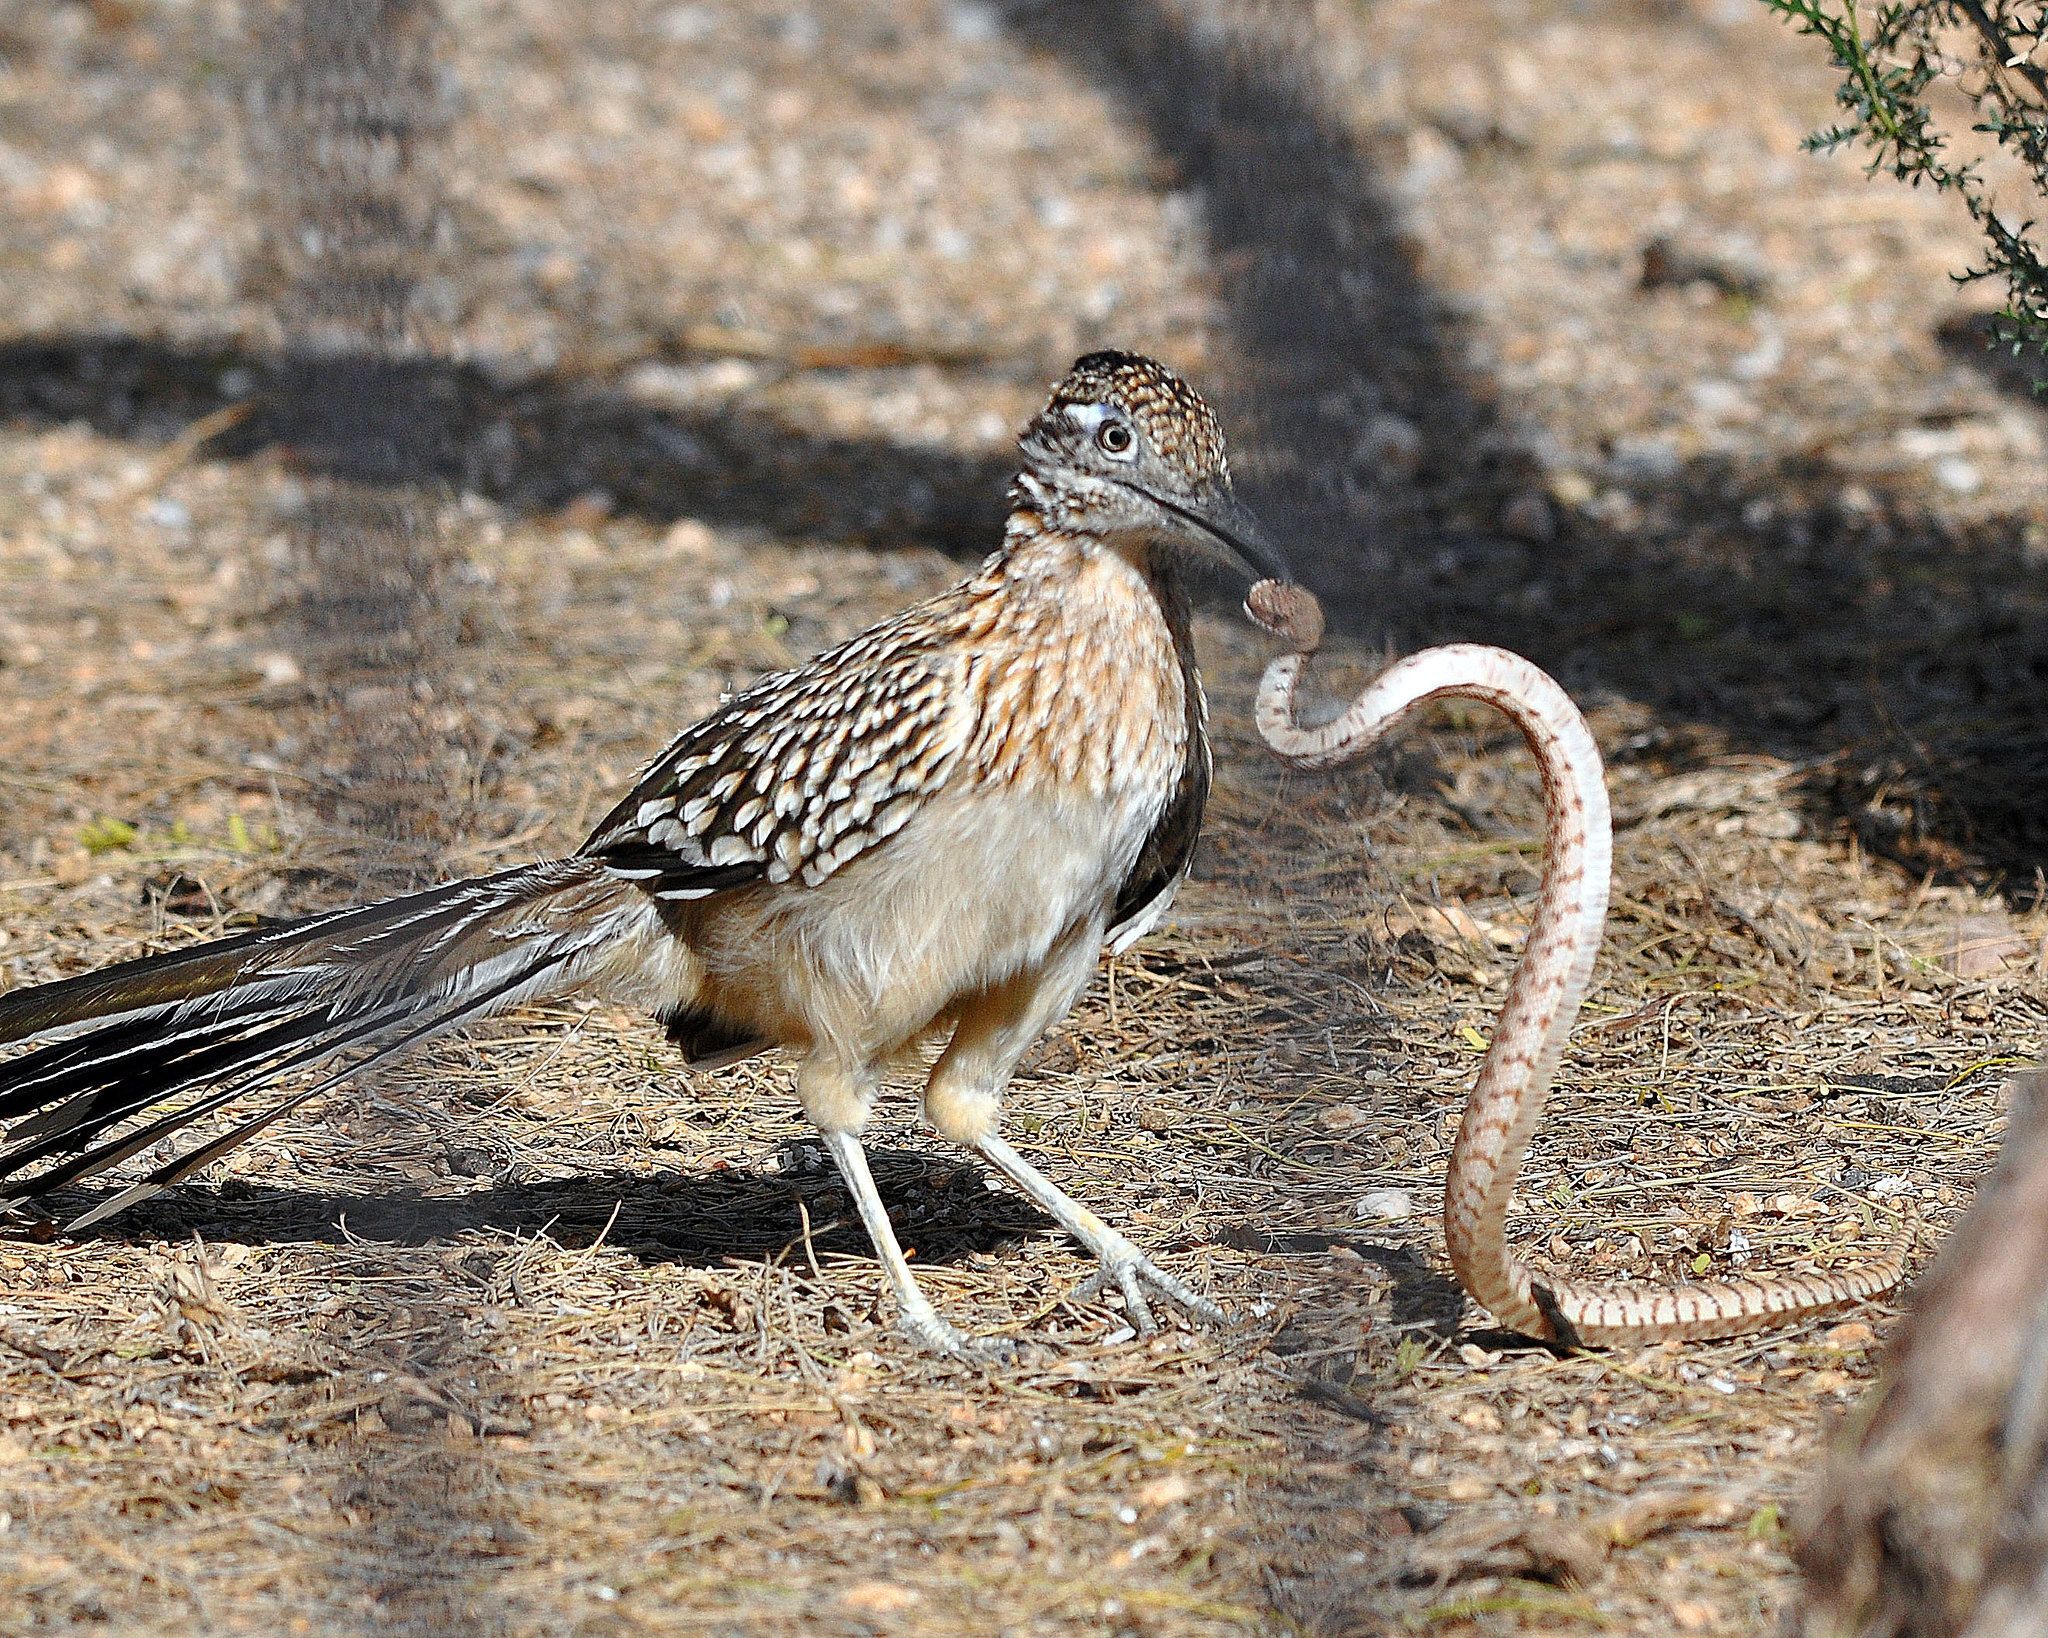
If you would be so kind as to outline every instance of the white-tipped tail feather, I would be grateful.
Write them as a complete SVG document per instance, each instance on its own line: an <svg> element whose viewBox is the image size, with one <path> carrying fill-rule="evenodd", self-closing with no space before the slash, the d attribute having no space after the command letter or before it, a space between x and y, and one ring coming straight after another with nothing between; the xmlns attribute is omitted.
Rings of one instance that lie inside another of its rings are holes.
<svg viewBox="0 0 2048 1638"><path fill-rule="evenodd" d="M238 1121L208 1142L169 1158L77 1221L80 1227L176 1182L345 1077L439 1033L530 998L573 986L631 913L604 867L585 859L535 865L114 966L65 981L0 996L0 1041L33 1048L0 1066L0 1200L31 1199L105 1170L296 1073L350 1050L368 1054Z"/></svg>

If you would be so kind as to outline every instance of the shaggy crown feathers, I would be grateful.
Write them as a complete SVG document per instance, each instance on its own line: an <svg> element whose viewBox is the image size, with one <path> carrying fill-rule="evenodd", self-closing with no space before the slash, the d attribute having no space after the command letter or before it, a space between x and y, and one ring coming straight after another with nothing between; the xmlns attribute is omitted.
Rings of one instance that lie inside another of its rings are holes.
<svg viewBox="0 0 2048 1638"><path fill-rule="evenodd" d="M1054 388L1035 426L1072 408L1106 405L1120 409L1140 428L1153 451L1179 469L1192 486L1229 486L1230 478L1222 429L1213 411L1197 390L1166 366L1144 355L1107 349L1082 356Z"/></svg>

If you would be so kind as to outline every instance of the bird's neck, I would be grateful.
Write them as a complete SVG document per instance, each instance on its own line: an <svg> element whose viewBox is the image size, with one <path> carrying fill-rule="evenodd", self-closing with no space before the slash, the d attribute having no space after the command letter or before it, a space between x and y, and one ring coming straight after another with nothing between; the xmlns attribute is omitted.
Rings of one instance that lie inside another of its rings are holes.
<svg viewBox="0 0 2048 1638"><path fill-rule="evenodd" d="M1183 575L1173 552L1148 540L1111 538L1062 521L1042 487L1028 473L1017 479L1002 546L987 562L983 571L1012 596L1062 601L1077 581L1127 580L1133 592L1148 596L1171 632L1177 650L1190 653L1191 611Z"/></svg>
<svg viewBox="0 0 2048 1638"><path fill-rule="evenodd" d="M990 780L1039 780L1106 799L1161 803L1181 778L1202 722L1185 595L1173 574L1084 531L1053 526L1027 506L1013 510L1002 547L957 591L958 645L969 656L968 685L977 700L969 759ZM1013 731L1021 721L1034 725L1029 736Z"/></svg>

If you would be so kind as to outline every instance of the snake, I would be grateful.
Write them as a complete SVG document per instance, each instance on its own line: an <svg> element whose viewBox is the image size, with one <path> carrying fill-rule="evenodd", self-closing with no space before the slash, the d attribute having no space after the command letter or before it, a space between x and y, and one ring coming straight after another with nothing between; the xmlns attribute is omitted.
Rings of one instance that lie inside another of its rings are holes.
<svg viewBox="0 0 2048 1638"><path fill-rule="evenodd" d="M1588 722L1562 686L1530 661L1508 650L1469 642L1434 646L1394 662L1335 719L1310 728L1298 716L1298 688L1323 635L1322 610L1311 593L1290 583L1263 581L1246 598L1247 613L1294 649L1269 662L1258 690L1254 719L1263 742L1289 766L1318 770L1354 760L1432 701L1455 698L1481 702L1505 714L1529 746L1541 772L1545 820L1543 868L1528 935L1456 1133L1445 1184L1443 1222L1450 1260L1465 1292L1510 1330L1562 1346L1605 1346L1726 1337L1802 1321L1880 1297L1904 1278L1911 1231L1883 1258L1833 1271L1656 1286L1542 1278L1509 1247L1505 1228L1510 1199L1592 974L1604 934L1612 864L1612 822L1602 759Z"/></svg>

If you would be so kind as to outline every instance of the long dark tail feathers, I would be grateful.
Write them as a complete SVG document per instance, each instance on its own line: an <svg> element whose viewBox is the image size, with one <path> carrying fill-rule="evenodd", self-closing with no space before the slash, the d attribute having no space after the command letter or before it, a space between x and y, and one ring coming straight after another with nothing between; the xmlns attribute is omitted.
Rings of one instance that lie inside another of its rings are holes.
<svg viewBox="0 0 2048 1638"><path fill-rule="evenodd" d="M0 1121L11 1122L0 1142L0 1203L34 1198L118 1164L290 1074L354 1049L368 1053L243 1120L198 1147L171 1156L71 1225L82 1228L171 1185L340 1081L433 1035L534 995L569 986L615 930L616 891L600 864L568 859L529 866L149 957L0 997L0 1041L31 1048L0 1065Z"/></svg>

